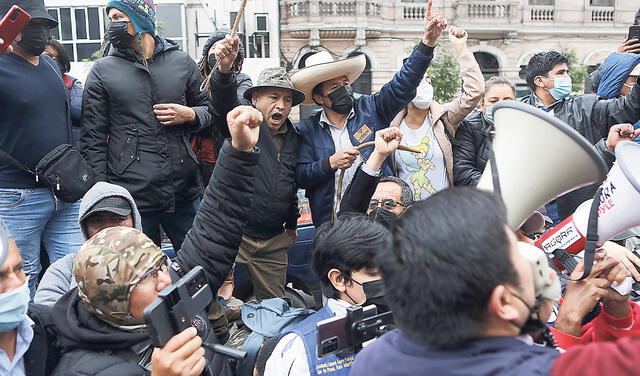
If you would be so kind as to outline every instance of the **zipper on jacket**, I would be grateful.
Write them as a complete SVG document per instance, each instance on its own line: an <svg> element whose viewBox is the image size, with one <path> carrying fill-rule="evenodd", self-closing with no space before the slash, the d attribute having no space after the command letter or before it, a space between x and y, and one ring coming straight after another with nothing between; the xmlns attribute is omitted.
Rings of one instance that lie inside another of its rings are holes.
<svg viewBox="0 0 640 376"><path fill-rule="evenodd" d="M37 184L39 182L39 178L38 169L36 166L35 171L35 180Z"/></svg>
<svg viewBox="0 0 640 376"><path fill-rule="evenodd" d="M56 176L56 190L59 191L60 191L61 187L60 189L60 177L58 176Z"/></svg>

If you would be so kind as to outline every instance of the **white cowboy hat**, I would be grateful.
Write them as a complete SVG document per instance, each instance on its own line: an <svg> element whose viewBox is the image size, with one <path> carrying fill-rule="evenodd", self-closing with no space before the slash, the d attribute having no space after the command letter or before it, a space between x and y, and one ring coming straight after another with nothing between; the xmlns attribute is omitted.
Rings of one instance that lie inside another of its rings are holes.
<svg viewBox="0 0 640 376"><path fill-rule="evenodd" d="M305 62L306 67L299 70L290 76L295 88L301 91L305 94L305 100L302 104L314 104L312 96L312 91L315 86L325 81L342 76L346 76L351 84L357 80L364 70L366 65L366 58L363 54L353 57L341 60L335 61L329 52L325 51L321 51L308 57Z"/></svg>

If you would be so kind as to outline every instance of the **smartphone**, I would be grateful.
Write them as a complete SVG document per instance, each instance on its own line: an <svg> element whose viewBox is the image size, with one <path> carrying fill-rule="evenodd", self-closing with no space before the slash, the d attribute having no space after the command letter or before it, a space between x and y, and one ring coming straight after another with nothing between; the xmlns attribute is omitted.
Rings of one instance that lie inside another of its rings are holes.
<svg viewBox="0 0 640 376"><path fill-rule="evenodd" d="M213 298L213 294L207 282L202 266L197 266L178 281L167 287L160 292L157 299L144 309L143 314L146 322L149 326L149 332L154 347L162 347L174 336L190 326L199 329L207 323L202 322L203 318L199 316L211 302Z"/></svg>
<svg viewBox="0 0 640 376"><path fill-rule="evenodd" d="M16 5L13 5L0 22L0 37L5 42L0 47L0 55L5 53L8 47L28 23L32 17L28 13Z"/></svg>
<svg viewBox="0 0 640 376"><path fill-rule="evenodd" d="M353 346L351 332L353 323L350 321L348 316L339 316L323 320L317 323L317 341L318 345L316 351L318 359L320 358L345 351ZM362 318L369 318L375 316L377 312L375 305L372 305L362 308Z"/></svg>
<svg viewBox="0 0 640 376"><path fill-rule="evenodd" d="M640 25L635 25L629 27L628 37L627 40L632 39L636 39L640 40Z"/></svg>

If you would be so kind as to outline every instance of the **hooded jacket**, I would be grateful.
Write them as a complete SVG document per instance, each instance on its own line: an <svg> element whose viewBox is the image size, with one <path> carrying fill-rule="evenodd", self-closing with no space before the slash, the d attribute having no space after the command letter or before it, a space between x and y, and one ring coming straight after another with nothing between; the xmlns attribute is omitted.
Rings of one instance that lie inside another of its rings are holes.
<svg viewBox="0 0 640 376"><path fill-rule="evenodd" d="M620 91L624 82L627 78L635 66L640 63L640 55L629 53L614 53L609 55L598 70L600 73L600 80L597 89L597 94L605 99L616 98L620 97Z"/></svg>
<svg viewBox="0 0 640 376"><path fill-rule="evenodd" d="M194 221L193 228L188 232L181 250L174 261L178 264L183 272L187 273L193 268L198 265L203 267L209 286L214 294L225 280L235 259L245 228L251 205L255 175L260 154L256 152L244 152L233 148L227 141L221 150L219 159ZM53 320L60 333L60 339L64 353L53 375L87 376L92 375L140 375L148 373L137 364L148 345L148 334L127 332L110 326L88 313L75 288L70 291L55 304L53 311ZM213 355L213 359L207 364L215 369L217 375L229 375L228 361L220 355ZM215 334L207 337L215 341Z"/></svg>
<svg viewBox="0 0 640 376"><path fill-rule="evenodd" d="M202 186L199 175L197 158L189 146L189 135L210 124L211 117L207 109L207 94L199 90L202 79L195 62L172 41L156 36L156 47L152 58L148 60L148 67L138 62L132 49L124 51L112 48L109 55L95 62L87 79L83 97L81 145L83 155L93 170L98 181L106 181L123 186L131 192L141 212L174 212L177 202L195 200L201 196ZM196 114L196 121L192 123L164 126L157 120L152 106L162 103L174 103L192 107Z"/></svg>
<svg viewBox="0 0 640 376"><path fill-rule="evenodd" d="M73 268L76 252L67 255L53 263L45 272L40 282L34 298L35 303L49 306L53 306L63 295L78 285L73 274ZM98 182L85 194L80 203L79 215L78 216L79 225L85 240L89 239L88 238L86 231L80 220L95 204L104 198L114 196L122 197L128 201L132 209L133 224L136 229L142 231L141 218L135 202L132 196L125 188L112 184L104 182Z"/></svg>

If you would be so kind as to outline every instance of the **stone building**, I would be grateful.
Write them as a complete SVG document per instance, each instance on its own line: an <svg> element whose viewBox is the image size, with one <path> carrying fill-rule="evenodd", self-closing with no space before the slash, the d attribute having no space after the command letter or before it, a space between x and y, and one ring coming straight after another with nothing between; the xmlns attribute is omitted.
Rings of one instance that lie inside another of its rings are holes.
<svg viewBox="0 0 640 376"><path fill-rule="evenodd" d="M447 17L450 24L468 29L470 47L486 76L503 75L516 82L520 93L526 92L526 85L519 73L534 53L544 50L566 48L574 50L579 63L595 67L624 40L640 3L630 0L434 0L434 9ZM426 0L280 0L281 48L284 63L293 69L303 67L306 58L315 51L328 50L338 59L362 53L367 56L367 70L354 86L355 91L362 93L375 92L390 79L402 64L402 60L422 35ZM448 40L444 37L439 48L447 48Z"/></svg>

